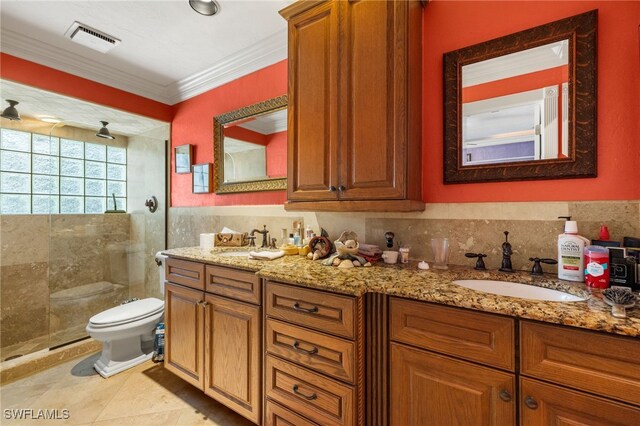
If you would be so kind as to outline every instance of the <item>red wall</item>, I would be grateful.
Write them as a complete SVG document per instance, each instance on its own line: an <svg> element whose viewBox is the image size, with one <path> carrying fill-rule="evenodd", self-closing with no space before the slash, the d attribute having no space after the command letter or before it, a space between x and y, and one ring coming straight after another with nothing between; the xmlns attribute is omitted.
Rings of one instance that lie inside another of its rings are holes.
<svg viewBox="0 0 640 426"><path fill-rule="evenodd" d="M429 203L458 202L594 200L640 199L640 186L633 182L640 182L640 75L639 46L640 2L579 1L556 1L552 2L526 1L503 2L499 1L442 1L434 0L427 5L423 17L424 31L423 67L423 200ZM442 57L443 53L594 9L598 9L598 150L598 178L517 182L443 185L443 109L442 102L443 92Z"/></svg>
<svg viewBox="0 0 640 426"><path fill-rule="evenodd" d="M245 106L279 96L287 93L287 61L284 60L185 101L174 105L174 119L172 123L172 147L188 143L195 145L194 156L194 163L213 162L213 117ZM278 191L217 195L213 193L209 194L191 194L191 174L175 174L172 155L171 196L171 206L247 205L260 204L283 204L286 199L286 191Z"/></svg>
<svg viewBox="0 0 640 426"><path fill-rule="evenodd" d="M23 84L102 105L168 122L172 121L173 115L171 106L146 98L89 80L6 54L0 52L0 77Z"/></svg>
<svg viewBox="0 0 640 426"><path fill-rule="evenodd" d="M542 88L554 85L560 85L568 80L568 66L561 66L544 70L493 81L463 88L462 91L462 102L464 103L493 98Z"/></svg>
<svg viewBox="0 0 640 426"><path fill-rule="evenodd" d="M287 131L281 131L283 132L274 133L268 136L267 149L266 148L267 168L267 175L271 177L286 177L287 171Z"/></svg>

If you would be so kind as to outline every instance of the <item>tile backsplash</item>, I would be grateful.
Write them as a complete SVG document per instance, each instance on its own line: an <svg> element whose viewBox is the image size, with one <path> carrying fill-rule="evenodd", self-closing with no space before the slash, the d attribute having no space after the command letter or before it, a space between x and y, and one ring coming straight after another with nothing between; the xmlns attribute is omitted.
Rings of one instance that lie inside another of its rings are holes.
<svg viewBox="0 0 640 426"><path fill-rule="evenodd" d="M451 264L474 265L474 260L465 258L464 252L481 252L489 255L485 260L488 268L498 268L501 261L501 245L504 240L503 230L510 231L509 240L513 247L513 266L517 269L530 269L530 257L556 257L557 236L563 231L563 220L559 220L557 216L570 216L578 222L580 234L590 239L597 238L600 225L608 225L612 240L621 240L623 236L640 236L640 200L627 201L495 203L459 203L427 205L425 212L411 213L354 213L327 212L308 213L286 212L282 206L202 207L179 207L170 209L168 234L170 248L199 245L199 233L218 231L224 226L240 231L249 231L265 224L280 244L281 228L291 229L293 220L304 220L305 226L309 224L317 231L321 227L327 230L332 239L336 239L342 231L348 229L356 232L361 240L385 247L384 233L391 230L396 234L396 242L411 247L410 258L431 261L430 238L445 237L451 240ZM544 266L548 272L554 272L554 267Z"/></svg>

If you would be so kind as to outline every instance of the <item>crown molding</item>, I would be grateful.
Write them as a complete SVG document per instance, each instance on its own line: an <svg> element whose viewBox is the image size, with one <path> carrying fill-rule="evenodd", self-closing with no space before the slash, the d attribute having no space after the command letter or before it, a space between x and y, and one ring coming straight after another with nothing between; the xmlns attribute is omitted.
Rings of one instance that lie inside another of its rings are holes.
<svg viewBox="0 0 640 426"><path fill-rule="evenodd" d="M273 64L287 58L287 33L286 29L273 34L256 43L225 58L214 66L177 82L169 86L169 96L172 105L198 95L248 74Z"/></svg>
<svg viewBox="0 0 640 426"><path fill-rule="evenodd" d="M3 28L0 33L1 39L0 50L5 53L65 72L100 83L141 96L146 97L168 105L170 99L165 95L166 87L152 83L135 75L127 73L107 65L98 64L50 44L14 32Z"/></svg>
<svg viewBox="0 0 640 426"><path fill-rule="evenodd" d="M152 83L147 80L106 65L98 64L50 44L45 43L3 28L0 32L1 42L0 51L27 60L119 89L163 103L170 105L186 100L265 67L287 58L287 30L280 31L224 59L214 66L205 70L166 86Z"/></svg>

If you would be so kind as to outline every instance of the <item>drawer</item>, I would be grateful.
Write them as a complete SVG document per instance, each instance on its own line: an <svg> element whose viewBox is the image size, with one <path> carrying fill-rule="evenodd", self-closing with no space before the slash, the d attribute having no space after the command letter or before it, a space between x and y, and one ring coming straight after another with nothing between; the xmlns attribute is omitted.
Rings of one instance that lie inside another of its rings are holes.
<svg viewBox="0 0 640 426"><path fill-rule="evenodd" d="M520 377L520 417L522 426L557 425L640 425L640 409L635 407L565 388Z"/></svg>
<svg viewBox="0 0 640 426"><path fill-rule="evenodd" d="M167 258L165 264L165 277L167 281L200 290L205 290L204 280L205 270L205 264L171 258Z"/></svg>
<svg viewBox="0 0 640 426"><path fill-rule="evenodd" d="M347 340L310 330L271 319L266 320L266 351L309 368L326 374L333 377L353 384L355 379L355 343Z"/></svg>
<svg viewBox="0 0 640 426"><path fill-rule="evenodd" d="M520 325L521 351L521 374L534 377L627 402L640 405L640 340L550 325L522 321Z"/></svg>
<svg viewBox="0 0 640 426"><path fill-rule="evenodd" d="M254 304L261 305L261 280L254 273L222 267L206 265L206 285L205 290L211 293Z"/></svg>
<svg viewBox="0 0 640 426"><path fill-rule="evenodd" d="M267 354L265 365L265 391L266 397L315 422L324 426L343 425L353 425L355 416L355 392L353 388L296 365Z"/></svg>
<svg viewBox="0 0 640 426"><path fill-rule="evenodd" d="M395 341L485 364L512 371L515 369L514 343L515 337L514 323L513 319L422 302L396 298L390 298L390 338Z"/></svg>
<svg viewBox="0 0 640 426"><path fill-rule="evenodd" d="M333 334L353 339L355 335L354 326L354 298L346 296L341 296L325 292L271 282L266 283L266 312L268 316L281 319L285 321Z"/></svg>
<svg viewBox="0 0 640 426"><path fill-rule="evenodd" d="M264 423L267 426L316 426L316 424L294 413L271 401L267 401L266 406L266 415Z"/></svg>

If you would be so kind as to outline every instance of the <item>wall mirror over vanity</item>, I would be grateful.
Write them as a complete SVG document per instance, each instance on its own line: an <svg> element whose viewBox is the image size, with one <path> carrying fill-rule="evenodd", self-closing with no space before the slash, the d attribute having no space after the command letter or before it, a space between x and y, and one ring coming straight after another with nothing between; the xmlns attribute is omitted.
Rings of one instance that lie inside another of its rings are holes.
<svg viewBox="0 0 640 426"><path fill-rule="evenodd" d="M596 43L597 11L591 11L444 54L444 182L451 183L591 177L596 177Z"/></svg>
<svg viewBox="0 0 640 426"><path fill-rule="evenodd" d="M280 190L286 189L287 125L287 94L219 115L214 117L214 189L217 194L244 192Z"/></svg>

